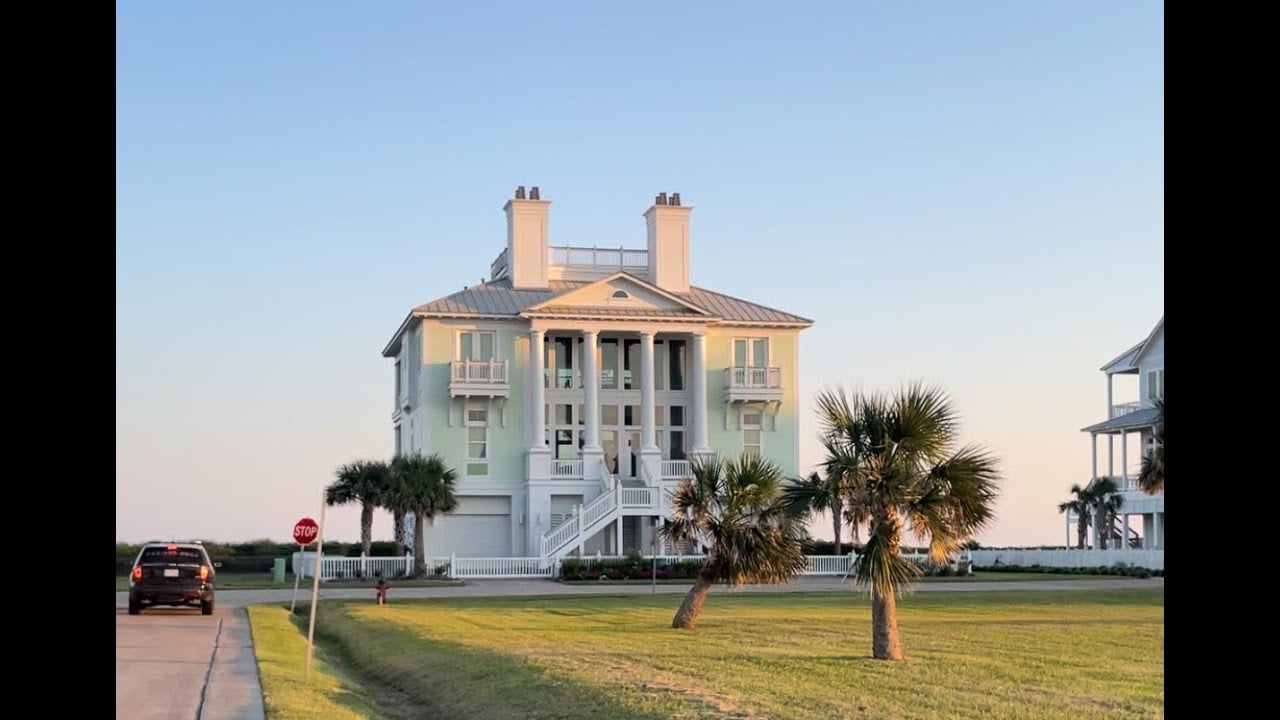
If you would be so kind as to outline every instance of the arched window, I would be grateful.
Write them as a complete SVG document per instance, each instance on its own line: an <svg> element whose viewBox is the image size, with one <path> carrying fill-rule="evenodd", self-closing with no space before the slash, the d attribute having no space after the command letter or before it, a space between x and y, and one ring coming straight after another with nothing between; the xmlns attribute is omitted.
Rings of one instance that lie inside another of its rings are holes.
<svg viewBox="0 0 1280 720"><path fill-rule="evenodd" d="M630 297L626 291L622 290L617 290L612 293L612 298L617 298L621 299Z"/></svg>

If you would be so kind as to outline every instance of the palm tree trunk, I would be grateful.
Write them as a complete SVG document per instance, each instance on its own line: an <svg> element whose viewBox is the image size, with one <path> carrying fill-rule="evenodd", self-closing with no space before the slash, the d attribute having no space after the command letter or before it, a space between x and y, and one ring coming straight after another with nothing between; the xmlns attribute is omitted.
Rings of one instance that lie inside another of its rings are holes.
<svg viewBox="0 0 1280 720"><path fill-rule="evenodd" d="M362 555L369 556L370 552L372 539L371 535L374 512L375 508L374 504L366 501L362 504L361 521L361 533Z"/></svg>
<svg viewBox="0 0 1280 720"><path fill-rule="evenodd" d="M418 509L414 511L415 521L414 548L414 575L420 577L426 575L427 561L425 553L425 513Z"/></svg>
<svg viewBox="0 0 1280 720"><path fill-rule="evenodd" d="M833 525L834 553L837 557L841 555L841 533L843 522L842 512L843 508L841 503L834 503L831 510Z"/></svg>
<svg viewBox="0 0 1280 720"><path fill-rule="evenodd" d="M1100 504L1095 511L1095 537L1098 549L1105 550L1108 548L1108 540L1111 532L1111 528L1105 524L1109 517L1106 506Z"/></svg>
<svg viewBox="0 0 1280 720"><path fill-rule="evenodd" d="M695 626L706 598L713 583L710 575L704 566L691 590L687 593L672 622L672 627L682 629L693 629Z"/></svg>
<svg viewBox="0 0 1280 720"><path fill-rule="evenodd" d="M1078 545L1079 549L1085 549L1087 542L1089 518L1085 512L1081 511L1078 514L1078 522L1077 526L1078 534Z"/></svg>
<svg viewBox="0 0 1280 720"><path fill-rule="evenodd" d="M872 614L873 630L873 658L883 660L902 660L902 653L896 615L896 600L894 594L881 595L873 584L871 591Z"/></svg>
<svg viewBox="0 0 1280 720"><path fill-rule="evenodd" d="M394 534L394 539L396 550L396 555L402 558L405 553L406 527L405 522L405 510L393 510Z"/></svg>

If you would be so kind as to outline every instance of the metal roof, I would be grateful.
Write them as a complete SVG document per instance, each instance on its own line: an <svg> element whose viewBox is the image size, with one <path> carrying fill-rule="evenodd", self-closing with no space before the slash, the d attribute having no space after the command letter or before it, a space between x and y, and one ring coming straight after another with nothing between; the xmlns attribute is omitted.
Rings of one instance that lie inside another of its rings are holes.
<svg viewBox="0 0 1280 720"><path fill-rule="evenodd" d="M451 317L462 316L515 317L528 308L594 283L586 281L550 281L547 290L513 289L509 279L501 279L473 286L439 299L417 306L413 311L413 315ZM689 293L670 293L710 313L722 322L740 322L812 326L812 320L720 293L692 286ZM561 309L542 308L539 313L576 313L607 317L664 316L683 316L692 314L679 311L647 311L639 312L634 309L587 308Z"/></svg>
<svg viewBox="0 0 1280 720"><path fill-rule="evenodd" d="M1082 432L1116 433L1122 430L1142 428L1152 426L1159 412L1157 408L1144 408L1133 412L1083 428Z"/></svg>

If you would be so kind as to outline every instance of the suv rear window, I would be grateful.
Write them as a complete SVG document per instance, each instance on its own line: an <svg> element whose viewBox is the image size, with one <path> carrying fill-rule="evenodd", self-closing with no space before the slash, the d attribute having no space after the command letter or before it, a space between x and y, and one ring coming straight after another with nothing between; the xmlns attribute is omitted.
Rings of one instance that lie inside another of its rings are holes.
<svg viewBox="0 0 1280 720"><path fill-rule="evenodd" d="M169 549L165 547L144 548L138 561L138 563L189 563L200 564L204 562L204 556L201 550L194 548L179 547L175 549Z"/></svg>

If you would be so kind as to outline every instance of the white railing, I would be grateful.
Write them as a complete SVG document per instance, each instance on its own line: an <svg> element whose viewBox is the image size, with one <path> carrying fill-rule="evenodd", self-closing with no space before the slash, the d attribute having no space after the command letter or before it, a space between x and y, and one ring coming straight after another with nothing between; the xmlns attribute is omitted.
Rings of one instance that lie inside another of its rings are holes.
<svg viewBox="0 0 1280 720"><path fill-rule="evenodd" d="M585 506L579 506L572 515L559 526L544 535L542 541L542 553L545 558L561 550L582 534L589 534L597 523L611 514L618 506L621 501L622 486L618 483L612 490L602 493L590 503Z"/></svg>
<svg viewBox="0 0 1280 720"><path fill-rule="evenodd" d="M617 483L617 477L613 474L604 458L600 458L601 470L601 483L603 492L611 492Z"/></svg>
<svg viewBox="0 0 1280 720"><path fill-rule="evenodd" d="M1126 403L1116 404L1111 407L1111 413L1110 417L1113 419L1138 411L1141 407L1141 402L1130 402Z"/></svg>
<svg viewBox="0 0 1280 720"><path fill-rule="evenodd" d="M624 487L622 490L622 506L626 508L653 508L657 495L658 488L642 487Z"/></svg>
<svg viewBox="0 0 1280 720"><path fill-rule="evenodd" d="M321 564L321 579L326 580L346 578L360 578L383 577L387 578L404 577L413 572L413 556L407 553L404 557L357 557L323 556ZM305 552L294 552L292 556L292 571L301 578L314 577L315 554L313 550ZM428 564L429 569L435 566Z"/></svg>
<svg viewBox="0 0 1280 720"><path fill-rule="evenodd" d="M745 389L781 389L781 367L729 367L724 370L725 384L726 388Z"/></svg>
<svg viewBox="0 0 1280 720"><path fill-rule="evenodd" d="M509 267L508 263L507 250L503 249L491 264L491 281L501 279L509 274Z"/></svg>
<svg viewBox="0 0 1280 720"><path fill-rule="evenodd" d="M544 387L548 389L583 389L582 372L576 369L568 371L552 368L544 369Z"/></svg>
<svg viewBox="0 0 1280 720"><path fill-rule="evenodd" d="M460 558L454 557L450 559L450 577L463 579L476 578L552 578L555 571L555 562L545 558Z"/></svg>
<svg viewBox="0 0 1280 720"><path fill-rule="evenodd" d="M1087 567L1108 567L1122 563L1126 565L1163 571L1164 549L1110 548L1105 550L1097 549L1022 549L1001 550L989 549L969 550L974 566L989 567L1005 565L1082 568Z"/></svg>
<svg viewBox="0 0 1280 720"><path fill-rule="evenodd" d="M806 556L807 565L804 575L845 575L849 573L854 555L851 553L846 555L836 556Z"/></svg>
<svg viewBox="0 0 1280 720"><path fill-rule="evenodd" d="M661 460L660 473L661 479L668 480L681 480L692 476L692 469L690 461L684 460Z"/></svg>
<svg viewBox="0 0 1280 720"><path fill-rule="evenodd" d="M468 383L480 383L503 384L509 383L508 361L502 360L469 360L451 360L451 376L453 382Z"/></svg>
<svg viewBox="0 0 1280 720"><path fill-rule="evenodd" d="M583 460L579 459L571 459L567 460L559 459L553 459L551 462L551 476L555 478L583 478Z"/></svg>
<svg viewBox="0 0 1280 720"><path fill-rule="evenodd" d="M576 511L575 513L543 536L542 543L543 556L548 556L570 543L577 535L580 522L580 517Z"/></svg>
<svg viewBox="0 0 1280 720"><path fill-rule="evenodd" d="M622 247L612 248L566 246L550 246L550 264L555 265L606 268L648 268L648 250L627 249Z"/></svg>

